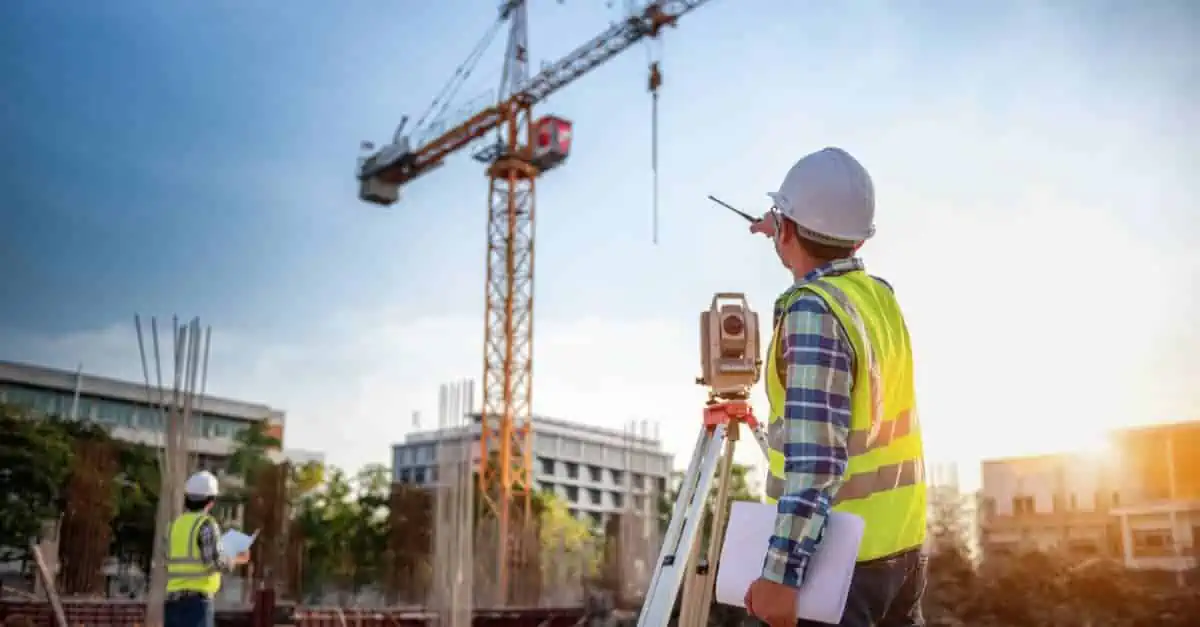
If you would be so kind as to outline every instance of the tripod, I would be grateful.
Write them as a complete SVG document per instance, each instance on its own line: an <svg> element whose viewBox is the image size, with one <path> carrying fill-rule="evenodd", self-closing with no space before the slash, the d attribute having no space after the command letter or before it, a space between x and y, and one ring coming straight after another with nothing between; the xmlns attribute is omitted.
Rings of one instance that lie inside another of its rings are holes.
<svg viewBox="0 0 1200 627"><path fill-rule="evenodd" d="M741 425L747 426L767 457L768 444L765 431L755 418L744 393L732 398L711 397L703 412L703 422L691 460L682 481L652 579L637 623L637 627L667 627L682 583L684 601L677 627L702 627L706 624L714 589L716 569L711 564L720 554L727 509L734 453ZM699 540L709 494L715 485L717 489L716 501L713 505L710 539L706 550L701 554Z"/></svg>

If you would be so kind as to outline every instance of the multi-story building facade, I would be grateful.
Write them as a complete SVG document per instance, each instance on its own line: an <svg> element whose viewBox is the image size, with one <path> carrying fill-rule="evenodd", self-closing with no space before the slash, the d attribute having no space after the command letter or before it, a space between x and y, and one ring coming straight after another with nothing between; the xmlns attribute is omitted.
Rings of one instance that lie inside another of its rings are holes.
<svg viewBox="0 0 1200 627"><path fill-rule="evenodd" d="M631 506L641 512L656 507L655 498L667 490L672 469L673 456L662 450L660 441L647 435L589 426L551 418L535 417L533 435L533 480L537 489L551 491L564 500L572 514L580 518L588 518L595 525L602 525L610 514L619 512ZM476 414L466 427L410 433L404 442L393 446L393 481L427 486L436 482L439 457L467 445L476 465L479 457L480 417Z"/></svg>
<svg viewBox="0 0 1200 627"><path fill-rule="evenodd" d="M1111 434L1109 449L1099 453L1047 455L984 461L982 468L980 539L985 556L1025 549L1065 549L1078 555L1105 556L1120 559L1131 569L1181 571L1196 567L1196 547L1200 545L1200 421L1122 430Z"/></svg>
<svg viewBox="0 0 1200 627"><path fill-rule="evenodd" d="M26 364L0 361L0 402L27 407L39 413L97 422L108 428L114 437L126 441L163 447L164 425L163 412L148 399L145 384ZM200 467L216 471L222 470L236 446L234 437L252 424L266 421L268 434L283 441L285 412L262 404L206 396L197 398L192 415L192 435L189 445ZM289 450L289 455L311 459L315 454ZM157 401L157 389L150 393Z"/></svg>

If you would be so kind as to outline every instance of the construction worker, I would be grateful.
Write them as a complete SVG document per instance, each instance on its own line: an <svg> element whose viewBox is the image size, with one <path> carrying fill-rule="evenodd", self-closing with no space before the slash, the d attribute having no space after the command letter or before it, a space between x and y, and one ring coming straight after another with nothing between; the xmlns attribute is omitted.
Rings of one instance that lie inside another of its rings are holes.
<svg viewBox="0 0 1200 627"><path fill-rule="evenodd" d="M774 303L774 332L763 373L770 406L768 499L779 507L762 574L745 593L748 612L773 627L816 624L797 620L796 599L831 510L857 514L866 525L841 626L848 627L915 627L925 625L920 606L925 584L926 493L922 441L917 419L910 342L904 317L889 284L868 274L856 252L874 233L874 186L867 172L849 153L837 148L826 148L801 158L787 173L778 191L770 194L775 206L750 228L771 238L780 261L792 274L795 282Z"/></svg>
<svg viewBox="0 0 1200 627"><path fill-rule="evenodd" d="M218 480L209 471L200 471L189 477L184 488L184 512L172 523L169 534L167 565L167 592L164 607L164 627L214 627L213 598L221 586L221 570L229 570L248 561L248 553L230 557L222 554L220 547L220 528L210 513L218 493Z"/></svg>

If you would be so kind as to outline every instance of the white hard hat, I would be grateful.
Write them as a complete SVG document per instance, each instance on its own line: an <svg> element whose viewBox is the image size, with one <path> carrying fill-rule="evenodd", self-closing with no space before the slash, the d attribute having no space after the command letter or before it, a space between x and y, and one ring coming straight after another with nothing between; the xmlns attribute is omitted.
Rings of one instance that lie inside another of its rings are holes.
<svg viewBox="0 0 1200 627"><path fill-rule="evenodd" d="M873 236L875 231L874 220L875 203L873 183L865 168L847 152L839 148L827 147L802 158L794 164L785 177L778 191L767 193L780 213L801 228L801 236L820 243L838 245L859 243Z"/></svg>
<svg viewBox="0 0 1200 627"><path fill-rule="evenodd" d="M185 484L184 491L186 496L199 497L201 498L214 497L218 495L218 482L216 477L205 469L190 476Z"/></svg>

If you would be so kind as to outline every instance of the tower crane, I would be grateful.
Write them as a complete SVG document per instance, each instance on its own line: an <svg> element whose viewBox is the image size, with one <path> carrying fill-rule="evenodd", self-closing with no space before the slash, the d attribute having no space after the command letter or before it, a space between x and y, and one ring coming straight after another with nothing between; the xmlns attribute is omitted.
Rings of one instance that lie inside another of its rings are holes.
<svg viewBox="0 0 1200 627"><path fill-rule="evenodd" d="M529 77L526 0L504 0L496 22L429 109L444 112L450 96L460 87L500 26L508 22L508 40L500 91L497 100L448 129L424 115L406 135L407 117L403 118L390 144L359 160L359 199L385 207L399 201L401 188L442 165L446 158L494 132L494 140L483 144L472 156L486 165L489 179L485 297L485 313L479 480L484 500L496 517L499 535L496 582L503 600L509 593L511 535L514 507L529 521L532 465L531 436L535 180L543 173L562 164L570 153L573 124L555 115L533 119L533 106L639 42L658 37L663 29L710 0L653 0L534 75ZM657 111L657 91L662 79L658 62L652 62L648 84ZM374 150L374 146L364 142L363 149Z"/></svg>

